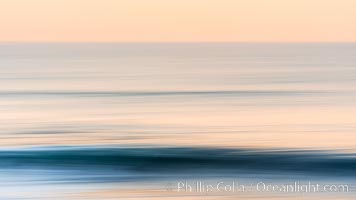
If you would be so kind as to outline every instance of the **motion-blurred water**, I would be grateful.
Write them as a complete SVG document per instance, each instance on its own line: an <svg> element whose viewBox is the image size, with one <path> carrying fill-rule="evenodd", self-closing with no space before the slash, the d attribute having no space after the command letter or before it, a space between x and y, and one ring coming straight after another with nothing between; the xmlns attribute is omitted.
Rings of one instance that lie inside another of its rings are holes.
<svg viewBox="0 0 356 200"><path fill-rule="evenodd" d="M344 43L322 44L224 43L148 44L17 44L0 44L0 199L181 199L283 199L287 198L296 199L352 199L356 195L352 190L356 168L356 45ZM286 194L249 192L234 194L207 193L201 194L176 191L178 182L200 180L211 182L231 179L251 184L261 181L279 183L298 181L305 182L312 180L317 183L348 184L351 188L348 193Z"/></svg>

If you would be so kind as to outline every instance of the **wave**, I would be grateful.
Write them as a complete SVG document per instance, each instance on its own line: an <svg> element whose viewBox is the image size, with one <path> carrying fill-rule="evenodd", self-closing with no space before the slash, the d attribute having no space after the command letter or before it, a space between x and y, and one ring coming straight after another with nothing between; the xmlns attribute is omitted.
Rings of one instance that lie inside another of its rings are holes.
<svg viewBox="0 0 356 200"><path fill-rule="evenodd" d="M88 170L93 169L124 169L128 171L139 172L192 172L197 171L201 172L208 171L220 172L222 173L238 171L271 172L277 172L315 173L341 175L345 175L352 176L356 170L356 159L355 154L350 154L316 150L272 150L250 149L227 149L205 148L166 148L140 147L138 148L68 148L46 149L8 150L4 150L0 151L0 168L49 168L72 169Z"/></svg>

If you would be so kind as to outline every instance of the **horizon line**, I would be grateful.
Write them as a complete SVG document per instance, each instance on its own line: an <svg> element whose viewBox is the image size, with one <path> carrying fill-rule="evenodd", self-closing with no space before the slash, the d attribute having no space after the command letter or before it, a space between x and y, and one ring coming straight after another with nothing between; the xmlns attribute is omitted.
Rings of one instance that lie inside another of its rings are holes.
<svg viewBox="0 0 356 200"><path fill-rule="evenodd" d="M345 44L345 43L349 44L356 43L356 41L0 41L0 44L55 44L64 44L68 43L87 44L122 44L209 44L207 43L216 44L231 43L242 44L259 44L263 43L268 44Z"/></svg>

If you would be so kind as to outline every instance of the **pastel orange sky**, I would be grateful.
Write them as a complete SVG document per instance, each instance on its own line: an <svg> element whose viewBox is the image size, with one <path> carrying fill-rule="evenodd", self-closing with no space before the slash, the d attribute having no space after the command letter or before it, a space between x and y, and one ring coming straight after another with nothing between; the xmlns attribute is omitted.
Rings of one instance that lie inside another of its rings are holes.
<svg viewBox="0 0 356 200"><path fill-rule="evenodd" d="M230 41L239 42L346 42L351 41L356 42L356 0L350 0L0 0L0 42L7 42L140 42L226 42Z"/></svg>

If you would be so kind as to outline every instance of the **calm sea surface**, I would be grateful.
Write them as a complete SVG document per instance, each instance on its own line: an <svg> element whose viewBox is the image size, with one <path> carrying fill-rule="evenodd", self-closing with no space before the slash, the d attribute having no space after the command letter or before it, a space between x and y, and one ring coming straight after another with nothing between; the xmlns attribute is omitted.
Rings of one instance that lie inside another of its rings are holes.
<svg viewBox="0 0 356 200"><path fill-rule="evenodd" d="M265 199L355 199L356 159L356 44L339 43L329 44L218 43L144 44L30 44L0 44L0 200L25 199L98 199ZM258 191L257 183L284 185L296 182L306 185L310 181L314 184L349 185L349 192L304 192ZM216 191L182 191L183 185L191 185L194 190L197 182L214 186L221 182L228 183L232 181L254 188L250 191L241 192Z"/></svg>

